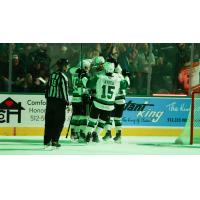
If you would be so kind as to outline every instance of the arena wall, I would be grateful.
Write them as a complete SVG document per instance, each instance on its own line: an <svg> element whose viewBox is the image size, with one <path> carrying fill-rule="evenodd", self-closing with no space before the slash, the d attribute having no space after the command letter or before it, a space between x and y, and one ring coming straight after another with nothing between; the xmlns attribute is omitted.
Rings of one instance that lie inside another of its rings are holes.
<svg viewBox="0 0 200 200"><path fill-rule="evenodd" d="M126 97L126 104L123 116L123 135L128 136L176 136L180 134L187 120L190 108L190 99L185 97ZM46 101L44 95L22 94L0 94L0 136L38 136L43 135L44 130L45 110ZM66 134L69 123L71 117L71 113L67 113L66 118L65 127L62 132L62 136Z"/></svg>

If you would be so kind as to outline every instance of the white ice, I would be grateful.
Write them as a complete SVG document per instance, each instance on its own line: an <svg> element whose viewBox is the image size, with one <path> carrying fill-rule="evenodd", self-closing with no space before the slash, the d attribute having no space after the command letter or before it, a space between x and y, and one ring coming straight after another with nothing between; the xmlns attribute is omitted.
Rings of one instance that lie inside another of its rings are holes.
<svg viewBox="0 0 200 200"><path fill-rule="evenodd" d="M176 137L162 137L164 136L156 137L152 137L148 136L142 137L134 136L122 137L122 144L117 144L112 141L106 142L101 142L97 144L92 142L88 144L81 144L67 140L63 137L61 137L60 142L62 146L61 148L54 150L45 151L43 148L42 137L18 136L0 136L0 154L3 155L149 155L147 154L154 155L200 155L200 145L178 145L174 144Z"/></svg>

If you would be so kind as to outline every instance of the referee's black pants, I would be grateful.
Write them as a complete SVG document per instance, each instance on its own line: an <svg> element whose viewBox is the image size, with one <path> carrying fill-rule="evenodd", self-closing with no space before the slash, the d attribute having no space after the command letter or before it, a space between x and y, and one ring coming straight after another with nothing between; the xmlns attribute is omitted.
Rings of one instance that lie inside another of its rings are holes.
<svg viewBox="0 0 200 200"><path fill-rule="evenodd" d="M66 109L66 102L62 101L58 99L52 98L48 98L47 101L45 117L45 122L44 141L44 145L48 144L51 142L58 142L64 125Z"/></svg>

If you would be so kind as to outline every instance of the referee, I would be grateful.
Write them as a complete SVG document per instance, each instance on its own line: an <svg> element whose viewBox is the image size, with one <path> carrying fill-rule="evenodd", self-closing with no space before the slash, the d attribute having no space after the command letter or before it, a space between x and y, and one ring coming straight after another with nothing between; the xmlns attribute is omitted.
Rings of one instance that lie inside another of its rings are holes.
<svg viewBox="0 0 200 200"><path fill-rule="evenodd" d="M68 87L68 79L66 75L64 74L67 72L69 63L68 60L63 58L64 59L59 59L56 64L56 65L58 69L50 75L48 82L47 81L45 96L47 100L46 106L45 121L44 142L44 148L47 148L51 146L56 147L60 147L59 141L60 135L62 131L64 125L65 117L66 106L69 106Z"/></svg>

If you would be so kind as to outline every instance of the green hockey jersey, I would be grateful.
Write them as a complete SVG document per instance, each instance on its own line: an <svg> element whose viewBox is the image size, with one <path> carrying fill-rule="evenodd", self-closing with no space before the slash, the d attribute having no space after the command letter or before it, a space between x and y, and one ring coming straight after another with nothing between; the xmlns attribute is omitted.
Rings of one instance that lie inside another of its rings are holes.
<svg viewBox="0 0 200 200"><path fill-rule="evenodd" d="M87 90L86 87L85 88L88 79L85 77L81 79L78 75L79 75L79 72L80 68L74 67L70 69L70 72L72 76L72 80L73 92L72 102L77 103L81 102L82 100L82 94L86 93Z"/></svg>

